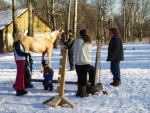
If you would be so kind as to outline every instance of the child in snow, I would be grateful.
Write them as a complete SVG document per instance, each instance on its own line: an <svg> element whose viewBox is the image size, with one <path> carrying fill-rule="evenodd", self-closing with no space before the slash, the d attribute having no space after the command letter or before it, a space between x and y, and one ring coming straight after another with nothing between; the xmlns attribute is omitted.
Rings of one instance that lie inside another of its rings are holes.
<svg viewBox="0 0 150 113"><path fill-rule="evenodd" d="M43 71L43 78L44 78L43 82L44 90L47 90L52 91L53 89L53 84L52 83L54 71L49 67L48 63L46 63L46 60L44 60L42 61Z"/></svg>

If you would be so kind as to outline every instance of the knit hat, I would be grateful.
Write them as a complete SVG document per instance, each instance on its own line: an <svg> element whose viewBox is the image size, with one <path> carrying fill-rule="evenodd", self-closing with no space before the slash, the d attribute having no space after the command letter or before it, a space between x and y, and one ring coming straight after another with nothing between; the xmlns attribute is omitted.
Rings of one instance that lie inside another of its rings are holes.
<svg viewBox="0 0 150 113"><path fill-rule="evenodd" d="M87 30L85 29L81 29L83 30L79 30L81 31L79 32L81 36L83 36L87 35Z"/></svg>

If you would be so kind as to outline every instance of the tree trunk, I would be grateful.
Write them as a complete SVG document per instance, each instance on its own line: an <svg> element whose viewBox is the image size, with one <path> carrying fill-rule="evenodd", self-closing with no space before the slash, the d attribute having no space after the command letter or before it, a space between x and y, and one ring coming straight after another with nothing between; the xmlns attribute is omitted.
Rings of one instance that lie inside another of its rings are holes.
<svg viewBox="0 0 150 113"><path fill-rule="evenodd" d="M145 6L146 2L147 4L147 0L145 1L142 0L141 3L142 1L142 8L141 12L140 25L140 40L138 41L142 41L143 37L143 30L144 18L144 12L145 8L144 10Z"/></svg>
<svg viewBox="0 0 150 113"><path fill-rule="evenodd" d="M46 0L47 12L48 25L51 26L51 20L50 11L49 0Z"/></svg>
<svg viewBox="0 0 150 113"><path fill-rule="evenodd" d="M33 18L32 9L32 5L31 0L28 0L28 12L29 10L28 20L29 24L28 22L28 34L26 35L30 36L33 36Z"/></svg>
<svg viewBox="0 0 150 113"><path fill-rule="evenodd" d="M71 10L71 6L72 0L69 0L68 12L67 25L67 32L69 31L70 27L70 20ZM69 34L67 33L67 40L69 38Z"/></svg>
<svg viewBox="0 0 150 113"><path fill-rule="evenodd" d="M75 0L74 5L74 35L75 39L77 35L77 19L78 7L78 0Z"/></svg>
<svg viewBox="0 0 150 113"><path fill-rule="evenodd" d="M56 30L56 22L54 9L54 5L55 1L53 0L51 0L51 5L52 7L51 12L51 16L52 26L52 30Z"/></svg>
<svg viewBox="0 0 150 113"><path fill-rule="evenodd" d="M123 42L125 42L126 38L126 0L123 0Z"/></svg>
<svg viewBox="0 0 150 113"><path fill-rule="evenodd" d="M100 11L101 11L99 6L98 8L97 23L98 23L97 26L97 35L96 39L97 47L96 53L95 68L95 85L99 82L100 83L101 82L100 79L100 66L99 68L100 64L100 52L101 40L101 35L100 37L101 33L102 28L101 30L102 26L102 18L100 14L101 14Z"/></svg>
<svg viewBox="0 0 150 113"><path fill-rule="evenodd" d="M100 43L101 43L99 39L97 39L97 47L96 54L95 67L95 86L98 82L101 82L99 76L100 78L100 69L99 71L100 65L100 45L101 47ZM99 81L98 80L99 78Z"/></svg>
<svg viewBox="0 0 150 113"><path fill-rule="evenodd" d="M71 6L72 0L69 0L68 12L68 16L67 20L68 18L67 25L67 30L71 29L70 28L70 20L71 10Z"/></svg>
<svg viewBox="0 0 150 113"><path fill-rule="evenodd" d="M13 24L13 37L15 41L16 39L15 33L16 34L18 30L17 17L17 11L16 4L16 0L12 0L12 10Z"/></svg>
<svg viewBox="0 0 150 113"><path fill-rule="evenodd" d="M141 42L143 38L143 23L141 23L140 26L140 37L139 41Z"/></svg>

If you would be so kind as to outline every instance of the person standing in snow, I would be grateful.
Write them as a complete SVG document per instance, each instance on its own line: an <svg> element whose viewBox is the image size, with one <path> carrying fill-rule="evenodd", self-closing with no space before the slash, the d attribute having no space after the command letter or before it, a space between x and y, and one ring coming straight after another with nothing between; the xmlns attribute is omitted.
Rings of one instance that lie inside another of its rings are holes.
<svg viewBox="0 0 150 113"><path fill-rule="evenodd" d="M74 64L73 53L73 49L74 39L72 30L69 30L68 32L69 38L63 43L66 49L68 49L68 56L70 68L70 71L74 70Z"/></svg>
<svg viewBox="0 0 150 113"><path fill-rule="evenodd" d="M113 76L113 82L109 84L115 87L119 86L120 85L121 85L120 69L120 61L124 60L124 58L123 45L121 40L118 35L117 29L115 28L110 28L109 30L109 34L111 38L110 42L109 43L108 50L108 54L107 61L110 61L110 69Z"/></svg>
<svg viewBox="0 0 150 113"><path fill-rule="evenodd" d="M84 29L80 31L80 35L78 39L77 37L74 42L74 55L75 67L78 79L77 82L78 88L77 86L77 91L76 96L81 97L87 97L89 93L87 90L87 85L88 87L87 80L87 75L89 72L89 81L91 82L91 86L94 86L95 78L95 68L92 67L95 67L91 65L91 56L92 46L90 37L87 35L86 30L87 29Z"/></svg>
<svg viewBox="0 0 150 113"><path fill-rule="evenodd" d="M30 53L26 53L25 50L25 49L22 43L21 44L21 39L18 39L14 42L13 47L15 60L17 68L17 74L15 82L13 86L16 91L16 96L21 96L28 93L27 92L25 89L24 77L25 73L25 61L26 57L31 57Z"/></svg>

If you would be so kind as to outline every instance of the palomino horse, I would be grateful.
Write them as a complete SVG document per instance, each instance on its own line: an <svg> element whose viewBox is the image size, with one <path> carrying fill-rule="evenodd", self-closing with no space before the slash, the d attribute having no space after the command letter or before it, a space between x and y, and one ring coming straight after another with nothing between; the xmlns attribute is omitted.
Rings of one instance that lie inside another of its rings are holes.
<svg viewBox="0 0 150 113"><path fill-rule="evenodd" d="M44 56L46 52L47 54L48 60L48 64L50 64L51 54L53 47L54 42L59 38L62 36L60 35L64 32L61 28L60 30L53 31L47 36L39 38L37 38L29 36L24 36L21 32L21 35L19 31L19 34L18 32L17 39L21 40L25 48L26 53L27 52L29 51L39 53L39 52L42 53L42 60L44 60Z"/></svg>

